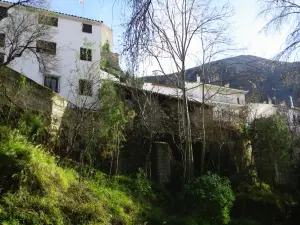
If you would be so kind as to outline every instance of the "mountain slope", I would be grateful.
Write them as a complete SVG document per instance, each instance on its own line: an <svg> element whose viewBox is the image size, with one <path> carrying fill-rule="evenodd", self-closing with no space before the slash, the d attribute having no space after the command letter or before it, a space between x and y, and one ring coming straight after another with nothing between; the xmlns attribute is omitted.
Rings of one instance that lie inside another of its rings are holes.
<svg viewBox="0 0 300 225"><path fill-rule="evenodd" d="M293 96L295 105L300 105L300 62L294 62L294 63L275 61L249 55L242 55L215 61L205 65L207 71L206 78L206 82L222 85L229 83L230 87L249 90L248 100L259 102L265 101L267 97L276 98L276 102L278 103L282 101L289 101L289 95ZM149 76L144 78L145 82L153 82L165 84L170 84L175 80L176 75L172 74L167 76ZM197 75L202 73L201 67L199 66L193 68L187 69L186 74L188 82L189 81L195 82Z"/></svg>

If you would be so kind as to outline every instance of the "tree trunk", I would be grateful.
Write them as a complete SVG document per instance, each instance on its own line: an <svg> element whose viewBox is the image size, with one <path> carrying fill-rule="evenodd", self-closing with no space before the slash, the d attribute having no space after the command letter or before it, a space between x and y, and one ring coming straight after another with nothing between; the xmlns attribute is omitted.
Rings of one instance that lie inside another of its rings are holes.
<svg viewBox="0 0 300 225"><path fill-rule="evenodd" d="M152 151L152 146L153 138L152 131L149 138L149 145L148 152L146 157L145 168L145 173L148 174L148 168L150 169L149 174L151 174L151 167L149 167L150 158ZM150 176L151 178L151 175Z"/></svg>
<svg viewBox="0 0 300 225"><path fill-rule="evenodd" d="M202 113L202 134L203 132L202 141L202 145L201 162L201 169L200 171L202 176L204 174L204 170L205 156L206 140L205 123L205 105L204 107L205 101L205 92L204 88L205 88L204 78L203 76L202 90L202 107L201 105ZM203 73L204 75L204 70Z"/></svg>
<svg viewBox="0 0 300 225"><path fill-rule="evenodd" d="M186 172L185 176L186 180L187 181L191 179L194 175L194 162L192 144L191 126L190 121L188 105L188 101L185 84L185 68L183 64L183 69L181 73L181 84L182 88L183 108L183 123L184 127L185 145L184 147L185 151L185 155L186 163L185 161Z"/></svg>

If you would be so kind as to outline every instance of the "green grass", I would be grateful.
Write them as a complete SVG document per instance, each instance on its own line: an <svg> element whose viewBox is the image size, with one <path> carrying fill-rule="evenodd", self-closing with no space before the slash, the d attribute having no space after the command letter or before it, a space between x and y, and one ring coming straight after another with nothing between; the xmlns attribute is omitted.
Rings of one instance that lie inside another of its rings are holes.
<svg viewBox="0 0 300 225"><path fill-rule="evenodd" d="M91 179L86 178L79 182L79 175L73 168L65 168L58 166L55 157L48 153L40 146L35 146L30 143L16 130L11 130L6 127L0 127L0 220L1 224L13 225L20 224L98 224L142 224L147 221L151 213L157 211L160 216L160 211L136 193L130 190L131 188L135 189L135 181L129 178L119 177L112 179L107 178L104 174L97 172L95 178Z"/></svg>

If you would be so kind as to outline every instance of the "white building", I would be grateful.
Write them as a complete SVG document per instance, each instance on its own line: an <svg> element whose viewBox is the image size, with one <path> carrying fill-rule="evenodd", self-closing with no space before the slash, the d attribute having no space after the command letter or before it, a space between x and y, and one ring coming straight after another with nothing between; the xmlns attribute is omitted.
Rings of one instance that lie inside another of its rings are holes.
<svg viewBox="0 0 300 225"><path fill-rule="evenodd" d="M294 107L289 107L285 105L277 105L270 103L252 103L247 106L248 108L248 121L251 122L255 119L256 119L264 117L268 117L276 115L278 113L282 119L286 119L289 127L296 135L300 135L300 108Z"/></svg>
<svg viewBox="0 0 300 225"><path fill-rule="evenodd" d="M237 114L244 108L246 103L245 100L245 96L248 92L243 90L235 89L223 86L214 85L210 84L204 84L204 103L213 107L214 118L224 117L223 113L227 113L230 111ZM153 83L144 83L143 89L154 92L170 96L177 97L182 97L182 92L179 88L172 86ZM191 100L196 101L202 103L203 84L199 80L196 82L186 82L187 97Z"/></svg>
<svg viewBox="0 0 300 225"><path fill-rule="evenodd" d="M32 19L35 19L37 24L46 24L51 32L51 40L37 40L31 45L37 49L38 54L48 54L50 59L58 65L47 71L41 71L39 64L35 58L29 57L25 54L21 57L14 60L9 66L13 69L23 74L34 81L42 85L49 87L71 102L77 105L88 104L92 104L97 97L97 95L101 79L115 79L105 72L100 70L101 46L105 43L109 43L112 48L113 41L111 29L105 26L103 22L61 13L37 9L31 7L17 6L8 10L8 15L14 15L32 14ZM3 37L5 42L9 41L5 35L1 36L1 30L4 30L4 26L8 19L4 18L0 24L0 38ZM4 12L12 3L2 1L0 4L0 12ZM51 46L51 50L39 46ZM7 52L2 53L7 54Z"/></svg>

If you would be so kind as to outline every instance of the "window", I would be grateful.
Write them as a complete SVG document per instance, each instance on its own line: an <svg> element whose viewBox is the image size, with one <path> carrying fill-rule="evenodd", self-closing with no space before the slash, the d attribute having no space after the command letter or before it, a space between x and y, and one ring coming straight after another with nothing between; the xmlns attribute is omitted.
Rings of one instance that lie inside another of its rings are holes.
<svg viewBox="0 0 300 225"><path fill-rule="evenodd" d="M0 34L0 47L4 47L5 45L5 34L1 33Z"/></svg>
<svg viewBox="0 0 300 225"><path fill-rule="evenodd" d="M0 7L0 20L1 20L6 17L7 17L7 8L5 7Z"/></svg>
<svg viewBox="0 0 300 225"><path fill-rule="evenodd" d="M48 87L49 88L58 93L59 93L59 77L56 76L46 75L44 81L44 86Z"/></svg>
<svg viewBox="0 0 300 225"><path fill-rule="evenodd" d="M5 59L5 54L4 53L0 53L0 63L4 63Z"/></svg>
<svg viewBox="0 0 300 225"><path fill-rule="evenodd" d="M92 33L92 25L88 24L82 24L82 32L88 33Z"/></svg>
<svg viewBox="0 0 300 225"><path fill-rule="evenodd" d="M296 124L296 115L293 114L293 123Z"/></svg>
<svg viewBox="0 0 300 225"><path fill-rule="evenodd" d="M58 27L58 18L54 17L47 16L43 15L39 15L38 19L38 23L41 24L52 26Z"/></svg>
<svg viewBox="0 0 300 225"><path fill-rule="evenodd" d="M92 81L84 79L80 79L79 82L79 94L82 95L88 96L92 96Z"/></svg>
<svg viewBox="0 0 300 225"><path fill-rule="evenodd" d="M90 49L84 48L80 48L80 58L81 60L92 61L92 50Z"/></svg>
<svg viewBox="0 0 300 225"><path fill-rule="evenodd" d="M36 51L40 53L45 53L53 55L56 55L56 43L52 42L43 41L41 40L37 40L36 47Z"/></svg>
<svg viewBox="0 0 300 225"><path fill-rule="evenodd" d="M240 104L240 100L241 99L237 98L237 104Z"/></svg>

